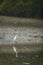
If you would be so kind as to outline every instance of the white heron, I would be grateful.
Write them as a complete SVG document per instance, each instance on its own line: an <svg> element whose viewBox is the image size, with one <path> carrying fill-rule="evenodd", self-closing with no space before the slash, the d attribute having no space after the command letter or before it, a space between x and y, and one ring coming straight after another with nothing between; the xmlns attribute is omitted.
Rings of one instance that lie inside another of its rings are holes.
<svg viewBox="0 0 43 65"><path fill-rule="evenodd" d="M14 52L16 53L16 57L18 57L16 47L13 47Z"/></svg>
<svg viewBox="0 0 43 65"><path fill-rule="evenodd" d="M16 47L14 45L13 49L16 54L16 57L18 57ZM16 40L18 35L18 31L16 32L17 34L16 36L15 34L14 41Z"/></svg>

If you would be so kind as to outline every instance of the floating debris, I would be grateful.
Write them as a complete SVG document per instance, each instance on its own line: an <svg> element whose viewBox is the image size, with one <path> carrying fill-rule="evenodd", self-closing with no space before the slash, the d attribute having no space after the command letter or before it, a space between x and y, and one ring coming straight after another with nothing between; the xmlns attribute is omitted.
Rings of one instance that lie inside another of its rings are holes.
<svg viewBox="0 0 43 65"><path fill-rule="evenodd" d="M22 55L21 58L23 57Z"/></svg>
<svg viewBox="0 0 43 65"><path fill-rule="evenodd" d="M26 62L25 62L22 64L31 64Z"/></svg>
<svg viewBox="0 0 43 65"><path fill-rule="evenodd" d="M32 59L35 59L35 57L32 57Z"/></svg>
<svg viewBox="0 0 43 65"><path fill-rule="evenodd" d="M36 55L36 57L39 57L39 55Z"/></svg>

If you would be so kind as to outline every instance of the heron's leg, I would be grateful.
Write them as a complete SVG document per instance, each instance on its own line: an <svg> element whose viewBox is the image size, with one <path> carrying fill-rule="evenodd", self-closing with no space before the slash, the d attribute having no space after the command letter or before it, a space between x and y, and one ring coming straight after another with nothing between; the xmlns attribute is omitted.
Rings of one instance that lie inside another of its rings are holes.
<svg viewBox="0 0 43 65"><path fill-rule="evenodd" d="M18 57L17 52L16 53L16 57Z"/></svg>

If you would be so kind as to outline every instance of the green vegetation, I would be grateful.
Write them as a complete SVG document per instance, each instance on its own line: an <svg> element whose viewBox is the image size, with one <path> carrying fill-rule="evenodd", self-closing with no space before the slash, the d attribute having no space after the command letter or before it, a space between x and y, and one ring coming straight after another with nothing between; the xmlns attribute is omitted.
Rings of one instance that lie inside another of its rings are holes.
<svg viewBox="0 0 43 65"><path fill-rule="evenodd" d="M29 17L34 18L43 18L43 0L0 0L0 15L10 16L23 17L28 17L31 18Z"/></svg>
<svg viewBox="0 0 43 65"><path fill-rule="evenodd" d="M26 52L28 53L19 53L17 58L16 59L15 54L11 53L6 53L8 54L4 53L1 53L0 56L0 65L28 65L23 63L29 63L29 65L43 65L43 51L40 52L32 53L28 52L30 53Z"/></svg>

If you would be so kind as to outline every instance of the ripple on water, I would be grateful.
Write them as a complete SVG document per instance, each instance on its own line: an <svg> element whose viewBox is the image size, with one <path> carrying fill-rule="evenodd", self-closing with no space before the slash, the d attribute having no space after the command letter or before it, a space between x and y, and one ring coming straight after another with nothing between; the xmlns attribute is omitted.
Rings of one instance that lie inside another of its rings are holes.
<svg viewBox="0 0 43 65"><path fill-rule="evenodd" d="M23 62L23 64L25 64L29 65L31 63Z"/></svg>

